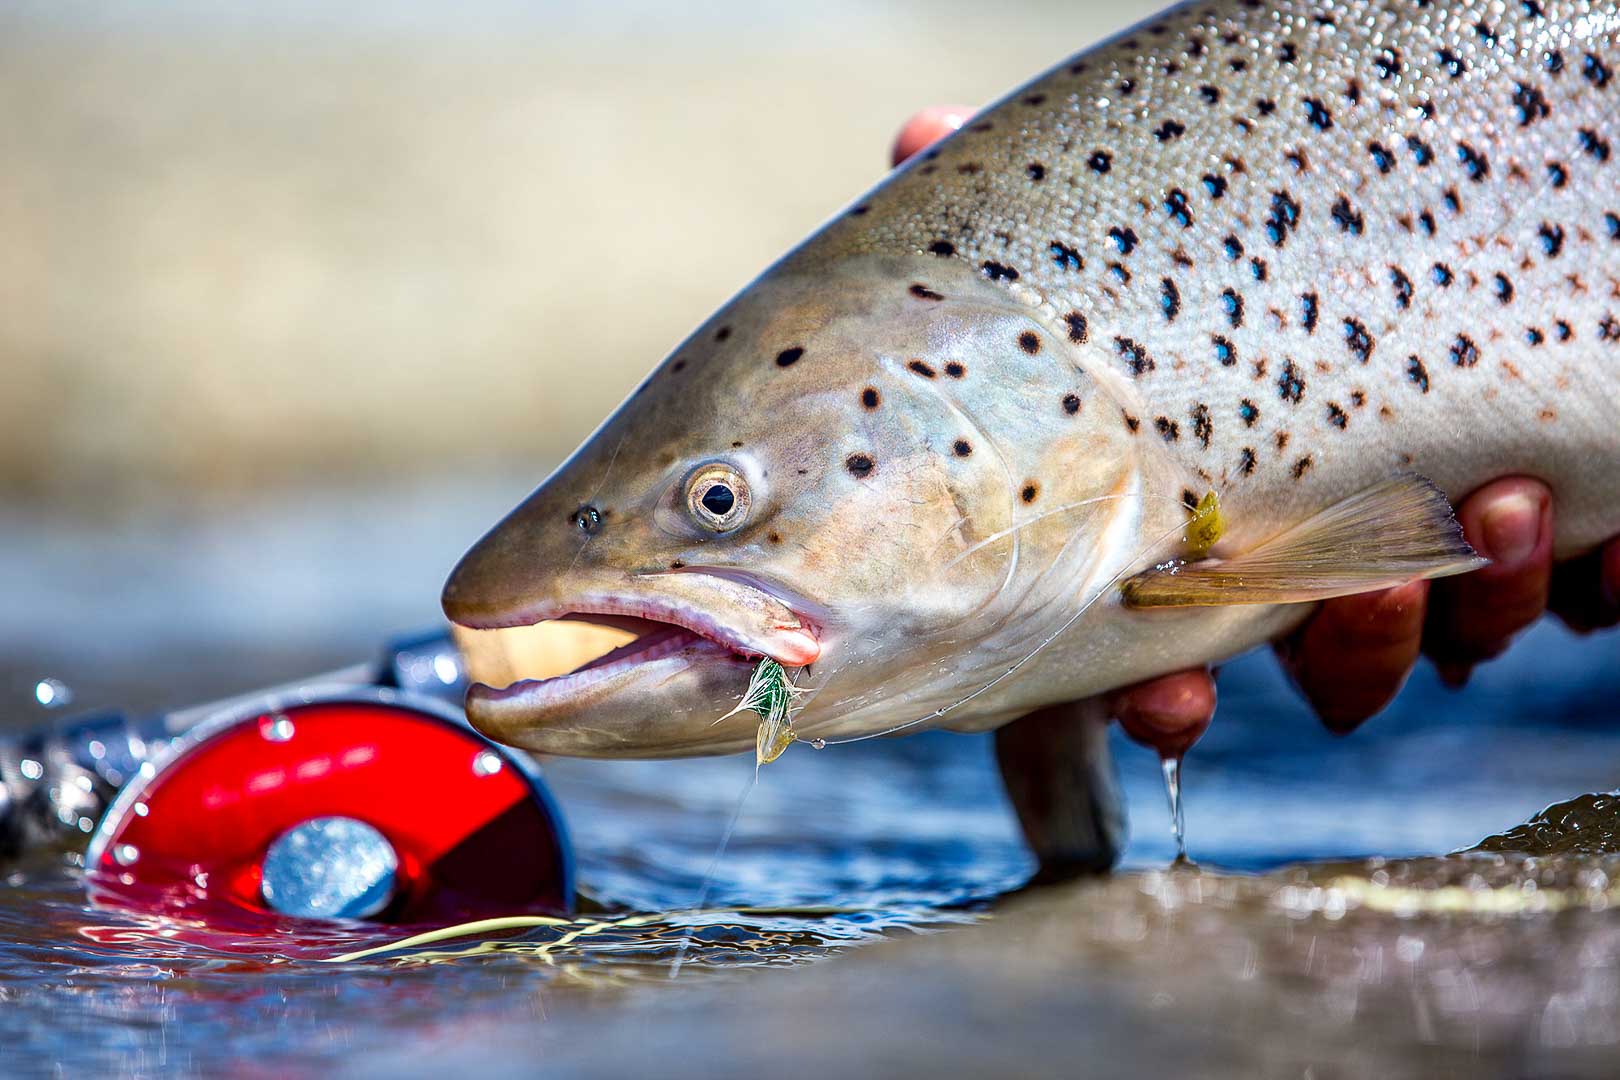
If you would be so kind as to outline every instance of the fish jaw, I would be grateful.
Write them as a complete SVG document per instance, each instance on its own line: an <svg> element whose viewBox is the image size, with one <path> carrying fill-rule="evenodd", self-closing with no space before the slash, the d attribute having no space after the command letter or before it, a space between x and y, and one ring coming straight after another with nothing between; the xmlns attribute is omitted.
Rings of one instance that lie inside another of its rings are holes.
<svg viewBox="0 0 1620 1080"><path fill-rule="evenodd" d="M445 591L445 610L457 627L472 681L467 698L467 716L475 728L498 741L538 752L595 757L661 757L732 752L752 746L754 718L743 714L716 726L714 720L736 703L758 658L768 656L790 669L811 665L824 654L814 626L766 588L737 574L707 573L694 569L626 576L500 612L485 610L475 602L462 603L456 575ZM507 632L566 619L627 630L630 640L566 673L538 678L502 679L502 664L488 660L487 650L468 645Z"/></svg>

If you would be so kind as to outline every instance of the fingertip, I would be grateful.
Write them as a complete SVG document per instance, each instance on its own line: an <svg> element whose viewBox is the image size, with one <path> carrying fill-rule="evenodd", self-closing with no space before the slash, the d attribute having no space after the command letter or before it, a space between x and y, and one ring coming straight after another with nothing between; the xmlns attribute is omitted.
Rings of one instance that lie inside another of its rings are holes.
<svg viewBox="0 0 1620 1080"><path fill-rule="evenodd" d="M1155 678L1117 691L1110 699L1110 712L1132 740L1167 757L1184 755L1208 729L1216 708L1217 694L1214 680L1206 669L1194 669Z"/></svg>
<svg viewBox="0 0 1620 1080"><path fill-rule="evenodd" d="M1464 500L1457 515L1467 541L1492 562L1476 571L1438 582L1434 606L1424 645L1448 685L1462 685L1474 663L1498 655L1518 633L1535 621L1547 607L1552 571L1553 504L1549 487L1529 477L1511 477L1489 483Z"/></svg>
<svg viewBox="0 0 1620 1080"><path fill-rule="evenodd" d="M1326 729L1337 736L1350 733L1389 704L1409 676L1419 653L1429 589L1428 582L1416 581L1395 588L1328 601L1278 652L1284 666Z"/></svg>
<svg viewBox="0 0 1620 1080"><path fill-rule="evenodd" d="M975 111L970 107L958 105L940 105L923 109L912 116L901 129L891 149L891 164L898 166L933 143L959 129Z"/></svg>

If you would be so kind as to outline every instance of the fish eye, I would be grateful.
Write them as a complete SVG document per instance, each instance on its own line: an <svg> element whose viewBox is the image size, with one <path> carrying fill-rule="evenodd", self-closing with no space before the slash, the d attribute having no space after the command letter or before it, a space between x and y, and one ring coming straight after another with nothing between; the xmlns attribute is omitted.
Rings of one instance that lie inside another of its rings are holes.
<svg viewBox="0 0 1620 1080"><path fill-rule="evenodd" d="M718 533L730 531L740 526L747 517L750 507L750 492L747 482L738 470L724 463L710 463L699 468L688 480L686 488L688 510L695 520L706 529Z"/></svg>

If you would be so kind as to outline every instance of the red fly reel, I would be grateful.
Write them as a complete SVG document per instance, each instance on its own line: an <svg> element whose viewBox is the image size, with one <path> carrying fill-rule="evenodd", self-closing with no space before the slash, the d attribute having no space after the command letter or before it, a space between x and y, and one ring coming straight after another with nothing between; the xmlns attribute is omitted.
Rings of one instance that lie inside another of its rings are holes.
<svg viewBox="0 0 1620 1080"><path fill-rule="evenodd" d="M184 735L162 763L147 767L121 791L94 836L85 861L96 899L127 910L233 922L232 914L367 918L391 923L434 922L533 912L560 914L572 909L572 863L560 815L529 764L469 729L452 708L424 695L377 688L356 688L308 699L266 700L207 721Z"/></svg>

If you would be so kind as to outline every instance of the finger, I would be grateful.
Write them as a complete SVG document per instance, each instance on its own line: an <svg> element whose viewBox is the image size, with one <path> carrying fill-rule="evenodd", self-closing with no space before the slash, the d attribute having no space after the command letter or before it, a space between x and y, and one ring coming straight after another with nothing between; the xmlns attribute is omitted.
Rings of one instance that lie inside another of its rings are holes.
<svg viewBox="0 0 1620 1080"><path fill-rule="evenodd" d="M1201 668L1168 674L1115 691L1108 697L1108 710L1133 740L1156 751L1163 757L1181 757L1209 727L1216 705L1216 688L1211 673Z"/></svg>
<svg viewBox="0 0 1620 1080"><path fill-rule="evenodd" d="M1457 515L1468 543L1492 562L1478 571L1434 582L1423 646L1449 684L1462 685L1472 665L1501 653L1514 636L1541 616L1548 603L1552 564L1552 501L1550 489L1538 481L1520 476L1493 481L1464 500ZM1595 574L1588 585L1594 592L1598 587Z"/></svg>
<svg viewBox="0 0 1620 1080"><path fill-rule="evenodd" d="M892 147L891 155L892 164L897 166L934 142L959 129L974 112L971 107L956 105L946 105L927 108L913 115L902 128Z"/></svg>
<svg viewBox="0 0 1620 1080"><path fill-rule="evenodd" d="M1620 540L1612 540L1599 549L1556 566L1553 570L1549 606L1571 629L1582 632L1613 626L1620 621Z"/></svg>
<svg viewBox="0 0 1620 1080"><path fill-rule="evenodd" d="M1277 646L1283 665L1325 726L1335 734L1346 734L1386 706L1402 688L1419 655L1428 595L1428 582L1418 581L1390 589L1326 601L1298 632Z"/></svg>

